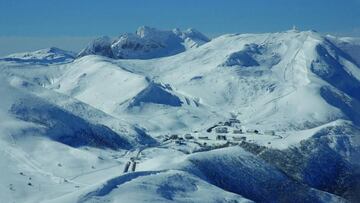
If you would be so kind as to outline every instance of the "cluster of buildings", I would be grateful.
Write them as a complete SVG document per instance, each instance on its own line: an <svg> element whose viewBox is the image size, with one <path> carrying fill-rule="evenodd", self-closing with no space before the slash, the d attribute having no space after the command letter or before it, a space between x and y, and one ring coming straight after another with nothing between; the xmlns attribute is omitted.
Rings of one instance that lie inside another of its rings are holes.
<svg viewBox="0 0 360 203"><path fill-rule="evenodd" d="M262 134L275 136L275 131L270 130L268 131L260 132L259 130L255 129L247 129L246 130L244 126L241 126L241 122L238 119L232 118L227 121L223 122L220 122L216 125L208 129L207 132L210 133L214 130L216 135L216 140L228 140L231 134L232 134L232 140L235 141L246 141L246 136L240 136L243 134L255 134L259 135Z"/></svg>
<svg viewBox="0 0 360 203"><path fill-rule="evenodd" d="M201 140L205 142L212 141L210 142L216 141L239 142L246 141L248 134L257 135L275 135L275 131L267 131L261 132L256 129L247 129L241 125L241 121L235 118L231 118L224 122L220 122L206 130L207 134L199 134L198 131L194 132L194 135L187 133L182 136L177 134L167 135L163 136L163 142L171 140L175 142L176 144L180 145L185 144L185 141L196 140Z"/></svg>

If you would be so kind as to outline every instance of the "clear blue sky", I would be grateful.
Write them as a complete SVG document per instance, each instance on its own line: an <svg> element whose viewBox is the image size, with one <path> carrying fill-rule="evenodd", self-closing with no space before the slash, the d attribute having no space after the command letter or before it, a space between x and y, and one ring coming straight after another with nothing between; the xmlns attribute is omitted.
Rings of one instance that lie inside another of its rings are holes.
<svg viewBox="0 0 360 203"><path fill-rule="evenodd" d="M206 0L83 0L0 0L0 55L14 51L31 50L52 45L67 49L77 50L93 37L103 35L115 36L123 32L133 32L139 25L147 25L164 29L193 27L212 37L223 33L247 33L270 32L287 30L294 25L298 26L301 30L315 29L321 32L345 35L360 36L360 0Z"/></svg>

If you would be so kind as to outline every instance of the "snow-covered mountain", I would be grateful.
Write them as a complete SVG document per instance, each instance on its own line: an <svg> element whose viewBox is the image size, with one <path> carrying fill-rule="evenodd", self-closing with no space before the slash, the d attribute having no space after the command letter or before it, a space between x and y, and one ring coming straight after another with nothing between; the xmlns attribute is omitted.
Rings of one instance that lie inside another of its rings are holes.
<svg viewBox="0 0 360 203"><path fill-rule="evenodd" d="M195 29L189 29L185 31L181 31L180 29L175 29L171 31L164 31L153 28L142 26L137 29L136 33L128 33L120 35L117 39L112 40L108 37L102 37L94 40L84 49L78 54L78 57L89 55L99 55L119 59L146 59L170 56L201 45L211 40Z"/></svg>
<svg viewBox="0 0 360 203"><path fill-rule="evenodd" d="M104 37L96 40L80 53L78 58L64 63L27 63L5 60L0 61L0 94L4 99L0 106L1 144L0 166L6 169L0 195L7 202L115 202L125 200L129 202L310 202L359 202L360 172L360 73L358 41L354 38L338 38L313 32L292 30L278 33L252 34L228 34L210 40L195 30L181 31L160 31L153 28L142 27L134 34L125 34L114 40Z"/></svg>
<svg viewBox="0 0 360 203"><path fill-rule="evenodd" d="M44 64L59 63L70 62L74 60L76 54L72 52L66 51L60 49L55 47L50 47L52 48L37 50L39 51L20 53L12 54L0 59L0 60L7 61L21 62L32 63Z"/></svg>

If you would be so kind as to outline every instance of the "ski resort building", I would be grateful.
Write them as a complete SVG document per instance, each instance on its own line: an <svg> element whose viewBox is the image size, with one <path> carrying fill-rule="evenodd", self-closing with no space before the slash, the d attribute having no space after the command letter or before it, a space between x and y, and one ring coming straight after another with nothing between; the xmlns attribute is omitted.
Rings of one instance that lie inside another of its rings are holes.
<svg viewBox="0 0 360 203"><path fill-rule="evenodd" d="M265 134L274 136L276 134L275 131L271 130L268 130L263 133Z"/></svg>
<svg viewBox="0 0 360 203"><path fill-rule="evenodd" d="M233 129L233 134L243 134L243 133L242 129L235 129L234 131Z"/></svg>
<svg viewBox="0 0 360 203"><path fill-rule="evenodd" d="M225 127L226 126L240 128L240 121L238 119L232 118L228 120L229 121L224 122Z"/></svg>
<svg viewBox="0 0 360 203"><path fill-rule="evenodd" d="M198 139L207 140L209 139L208 136L199 136Z"/></svg>
<svg viewBox="0 0 360 203"><path fill-rule="evenodd" d="M234 141L246 141L246 137L232 137Z"/></svg>
<svg viewBox="0 0 360 203"><path fill-rule="evenodd" d="M216 140L227 140L227 137L224 135L217 135L216 138Z"/></svg>
<svg viewBox="0 0 360 203"><path fill-rule="evenodd" d="M217 127L215 130L216 133L228 133L228 128L226 127Z"/></svg>
<svg viewBox="0 0 360 203"><path fill-rule="evenodd" d="M190 134L185 134L184 137L186 139L193 139L194 137Z"/></svg>
<svg viewBox="0 0 360 203"><path fill-rule="evenodd" d="M173 139L174 140L178 139L178 135L176 134L174 134L170 136L169 139Z"/></svg>

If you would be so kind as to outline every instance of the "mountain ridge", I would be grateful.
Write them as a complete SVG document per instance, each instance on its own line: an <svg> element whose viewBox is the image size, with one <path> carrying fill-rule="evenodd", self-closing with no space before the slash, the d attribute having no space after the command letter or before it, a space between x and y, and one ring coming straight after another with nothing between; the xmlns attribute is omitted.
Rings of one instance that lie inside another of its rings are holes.
<svg viewBox="0 0 360 203"><path fill-rule="evenodd" d="M194 29L189 29L183 32L179 29L175 29L170 31L163 31L145 26L141 26L136 30L135 34L131 33L123 34L113 40L108 37L103 37L96 39L78 54L78 57L80 57L91 54L106 56L111 58L120 59L145 59L161 57L173 55L194 47L197 47L211 40L196 30Z"/></svg>

